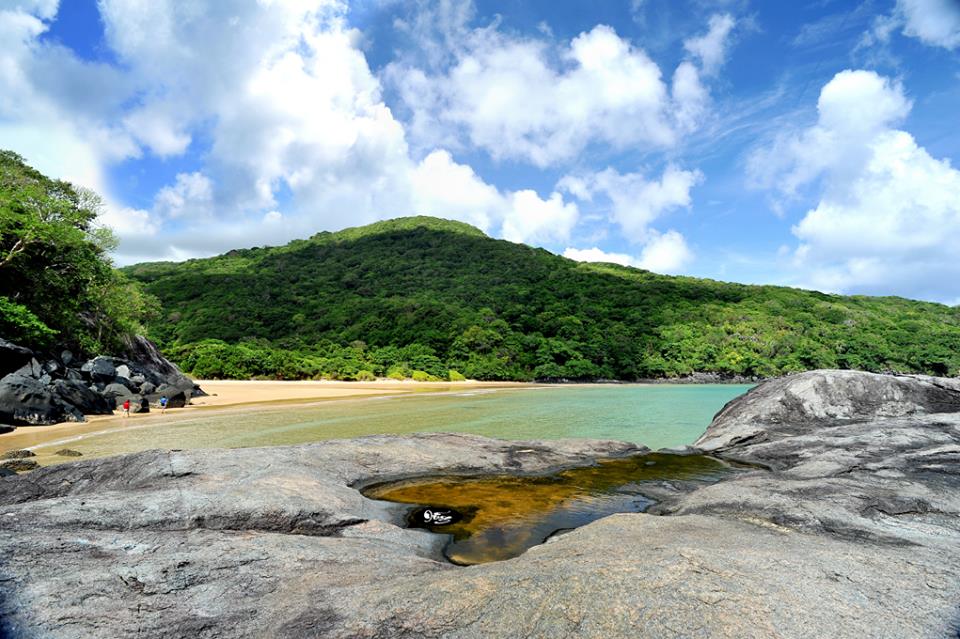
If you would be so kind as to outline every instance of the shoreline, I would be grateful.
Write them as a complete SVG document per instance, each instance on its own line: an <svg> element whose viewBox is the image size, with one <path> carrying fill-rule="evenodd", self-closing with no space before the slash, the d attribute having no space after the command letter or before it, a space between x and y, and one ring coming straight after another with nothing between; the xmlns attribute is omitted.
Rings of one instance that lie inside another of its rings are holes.
<svg viewBox="0 0 960 639"><path fill-rule="evenodd" d="M111 415L86 415L86 422L61 422L56 424L39 426L19 426L12 432L0 434L0 454L13 450L39 448L124 428L134 425L145 426L142 422L169 423L180 422L203 413L228 413L232 411L283 406L303 406L334 401L353 400L453 392L463 389L534 388L544 385L524 382L489 382L468 380L460 382L415 382L411 380L379 380L370 382L318 380L274 381L244 380L195 380L208 395L193 398L188 406L168 409L164 415L154 408L148 413L133 413L126 418L117 410ZM74 459L63 457L63 461Z"/></svg>

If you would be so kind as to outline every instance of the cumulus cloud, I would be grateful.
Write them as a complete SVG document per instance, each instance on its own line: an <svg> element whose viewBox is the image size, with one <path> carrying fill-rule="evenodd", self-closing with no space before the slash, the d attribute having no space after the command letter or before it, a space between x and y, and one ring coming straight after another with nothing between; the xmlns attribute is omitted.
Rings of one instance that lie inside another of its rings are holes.
<svg viewBox="0 0 960 639"><path fill-rule="evenodd" d="M460 21L457 41L446 38L451 63L430 69L403 61L390 64L385 74L409 111L410 131L420 144L450 143L458 138L487 151L494 158L526 161L542 168L568 160L596 142L616 149L631 148L663 149L675 146L680 135L695 128L702 118L709 97L697 67L688 59L674 72L671 88L664 80L662 70L645 52L617 34L610 26L599 25L565 43L503 34L493 26L469 30ZM711 17L708 34L688 41L689 54L712 74L723 62L734 20L727 15Z"/></svg>
<svg viewBox="0 0 960 639"><path fill-rule="evenodd" d="M898 0L892 14L879 15L875 18L872 28L863 35L859 46L868 46L887 43L892 33L898 29L906 36L916 38L928 45L952 50L960 47L960 4L954 0Z"/></svg>
<svg viewBox="0 0 960 639"><path fill-rule="evenodd" d="M651 226L658 220L674 210L688 207L692 204L691 189L703 179L699 172L684 170L669 164L658 178L651 179L640 173L622 174L611 168L592 174L565 176L558 184L558 188L579 200L597 206L607 205L607 219L621 227L624 237L641 247L639 256L617 253L607 253L596 247L585 249L568 248L563 255L582 261L607 261L663 273L680 273L694 260L694 254L682 234L674 230L661 232Z"/></svg>
<svg viewBox="0 0 960 639"><path fill-rule="evenodd" d="M716 72L725 61L729 44L729 37L736 23L733 17L728 14L715 14L709 20L709 28L707 33L701 36L685 40L684 47L691 55L700 60L705 73L711 74Z"/></svg>
<svg viewBox="0 0 960 639"><path fill-rule="evenodd" d="M649 240L650 225L661 216L675 209L689 207L692 201L690 191L703 178L698 171L683 170L672 164L664 169L659 179L649 179L641 173L622 174L611 168L598 173L563 178L559 184L561 188L582 200L591 200L600 195L610 202L609 218L622 228L624 236L634 242L645 242Z"/></svg>
<svg viewBox="0 0 960 639"><path fill-rule="evenodd" d="M683 236L677 231L671 230L662 234L654 233L643 248L638 258L628 254L602 251L598 246L587 249L568 248L563 252L564 257L585 262L606 262L635 267L660 273L673 274L682 272L695 257Z"/></svg>
<svg viewBox="0 0 960 639"><path fill-rule="evenodd" d="M952 50L960 46L960 4L954 0L897 0L897 13L903 20L904 25L903 33L908 36L918 38L926 44L941 47Z"/></svg>
<svg viewBox="0 0 960 639"><path fill-rule="evenodd" d="M345 23L346 5L335 0L316 2L201 3L173 0L142 3L103 0L99 3L107 43L122 64L115 66L82 62L69 49L38 40L56 11L56 3L21 2L13 9L0 12L0 33L8 44L0 54L0 138L50 174L73 179L105 194L112 203L103 172L113 163L144 154L170 159L187 153L198 134L208 143L200 170L179 173L172 183L158 189L149 211L110 204L103 220L121 233L120 259L193 257L245 245L282 242L326 228L336 228L401 215L424 214L459 219L518 241L551 241L565 238L577 220L577 208L556 192L543 199L533 190L499 191L444 149L429 149L420 160L409 151L405 129L382 100L380 83L360 50L360 34ZM70 73L81 78L83 86L104 87L101 97L71 88ZM146 234L161 237L166 245L147 247L138 239ZM451 4L450 29L463 20ZM35 71L50 68L57 74L52 80Z"/></svg>
<svg viewBox="0 0 960 639"><path fill-rule="evenodd" d="M960 293L960 265L955 258L960 252L960 172L945 159L934 158L907 132L898 128L912 106L902 86L869 71L843 71L823 87L818 103L818 121L812 127L783 136L768 148L758 151L751 161L751 170L758 182L795 196L802 187L815 188L818 201L792 229L799 242L793 257L799 283L835 291L873 293L891 291L937 299L955 299Z"/></svg>
<svg viewBox="0 0 960 639"><path fill-rule="evenodd" d="M617 264L625 266L636 266L637 260L632 256L627 254L610 252L606 252L597 247L585 249L566 248L562 256L578 261L585 262L604 262Z"/></svg>

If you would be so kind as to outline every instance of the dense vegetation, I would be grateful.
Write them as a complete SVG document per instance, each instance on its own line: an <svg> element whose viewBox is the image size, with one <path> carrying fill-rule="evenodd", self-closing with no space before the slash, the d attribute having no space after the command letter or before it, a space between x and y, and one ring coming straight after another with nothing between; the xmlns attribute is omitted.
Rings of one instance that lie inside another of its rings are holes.
<svg viewBox="0 0 960 639"><path fill-rule="evenodd" d="M464 224L422 217L399 219L295 241L283 247L234 250L222 256L179 263L150 263L129 267L125 272L163 302L163 314L149 324L149 332L185 370L199 377L252 377L363 379L386 375L446 378L460 374L479 379L629 379L682 376L695 372L767 376L822 367L957 374L960 369L960 309L897 298L846 297L772 286L747 286L686 277L670 277L610 264L581 264L532 247L492 239Z"/></svg>
<svg viewBox="0 0 960 639"><path fill-rule="evenodd" d="M43 348L56 344L91 353L122 351L124 337L143 330L139 320L157 310L156 302L141 292L139 286L112 267L107 253L114 247L114 239L108 229L95 225L102 205L97 194L62 181L49 179L27 165L21 157L11 151L0 151L0 337L34 348Z"/></svg>

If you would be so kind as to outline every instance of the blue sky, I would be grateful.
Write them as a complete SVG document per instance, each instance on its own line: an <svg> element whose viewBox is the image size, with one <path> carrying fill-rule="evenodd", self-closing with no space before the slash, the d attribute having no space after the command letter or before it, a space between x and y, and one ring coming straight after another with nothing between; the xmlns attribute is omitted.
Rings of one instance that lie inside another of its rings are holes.
<svg viewBox="0 0 960 639"><path fill-rule="evenodd" d="M102 220L119 234L118 263L211 255L239 246L274 245L315 233L402 215L427 214L468 221L496 237L533 244L576 259L617 261L653 270L753 283L785 284L842 293L892 294L956 304L960 301L960 117L960 0L637 1L603 2L317 0L243 1L0 0L0 147L14 149L43 171L96 189L105 199Z"/></svg>

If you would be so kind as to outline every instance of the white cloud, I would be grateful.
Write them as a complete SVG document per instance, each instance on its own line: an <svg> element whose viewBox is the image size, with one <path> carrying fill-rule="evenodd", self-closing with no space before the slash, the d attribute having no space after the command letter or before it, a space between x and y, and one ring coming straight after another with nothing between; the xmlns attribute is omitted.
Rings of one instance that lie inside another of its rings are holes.
<svg viewBox="0 0 960 639"><path fill-rule="evenodd" d="M692 252L682 235L675 231L671 230L662 234L654 235L645 245L637 264L640 268L661 273L676 273L681 271L694 257Z"/></svg>
<svg viewBox="0 0 960 639"><path fill-rule="evenodd" d="M636 266L637 262L636 258L627 254L606 252L597 247L585 249L566 248L562 256L578 261L585 262L604 262L617 264L625 266Z"/></svg>
<svg viewBox="0 0 960 639"><path fill-rule="evenodd" d="M760 182L790 195L807 185L818 187L818 202L792 230L800 242L793 256L797 280L810 286L836 291L873 293L885 291L937 299L955 299L960 292L960 263L955 259L960 252L960 172L947 161L933 158L908 132L895 128L909 113L910 103L902 87L870 71L845 71L837 74L822 90L818 104L819 118L814 126L782 137L770 147L757 153L750 166Z"/></svg>
<svg viewBox="0 0 960 639"><path fill-rule="evenodd" d="M709 31L702 36L685 40L684 47L691 55L700 60L705 73L710 74L715 73L725 61L729 44L729 37L736 23L733 17L728 14L714 14L709 20Z"/></svg>
<svg viewBox="0 0 960 639"><path fill-rule="evenodd" d="M643 247L639 258L627 254L604 251L597 247L586 249L567 248L563 253L564 257L585 262L607 262L639 268L665 274L674 274L682 272L695 257L682 234L673 229L661 234L654 232Z"/></svg>
<svg viewBox="0 0 960 639"><path fill-rule="evenodd" d="M879 44L884 45L889 42L891 34L898 29L906 36L920 39L925 45L940 47L950 50L960 47L960 4L954 0L898 0L892 14L881 15L876 17L870 30L864 33L858 47L868 47Z"/></svg>
<svg viewBox="0 0 960 639"><path fill-rule="evenodd" d="M941 47L952 50L960 46L960 4L955 0L897 0L897 13L902 17L904 24L903 33L908 36L918 38L926 44Z"/></svg>
<svg viewBox="0 0 960 639"><path fill-rule="evenodd" d="M703 177L698 171L683 170L670 164L665 168L659 180L646 178L642 173L621 174L612 168L594 174L564 177L559 183L559 187L582 200L588 195L592 198L598 194L606 197L610 203L610 219L619 225L625 237L635 242L649 241L650 225L661 216L675 209L689 207L692 201L690 191Z"/></svg>
<svg viewBox="0 0 960 639"><path fill-rule="evenodd" d="M202 217L210 215L213 204L213 185L209 178L199 172L177 174L174 185L164 187L158 191L154 203L154 211L159 215L165 218Z"/></svg>
<svg viewBox="0 0 960 639"><path fill-rule="evenodd" d="M510 207L506 215L502 229L502 235L505 239L517 242L536 243L567 240L578 218L578 207L572 203L565 203L561 195L555 192L547 199L543 200L532 189L515 192L510 196Z"/></svg>
<svg viewBox="0 0 960 639"><path fill-rule="evenodd" d="M505 35L492 27L471 30L459 25L459 40L449 44L452 63L438 70L427 70L410 63L391 63L385 74L409 110L410 131L418 144L449 144L458 139L487 151L493 158L520 160L544 167L571 159L593 142L616 148L666 149L676 145L679 134L695 129L704 113L709 96L694 65L686 60L674 73L672 91L665 84L660 67L643 52L606 25L599 25L559 46L548 40ZM689 44L697 58L713 72L722 63L733 18L714 15L708 35Z"/></svg>

